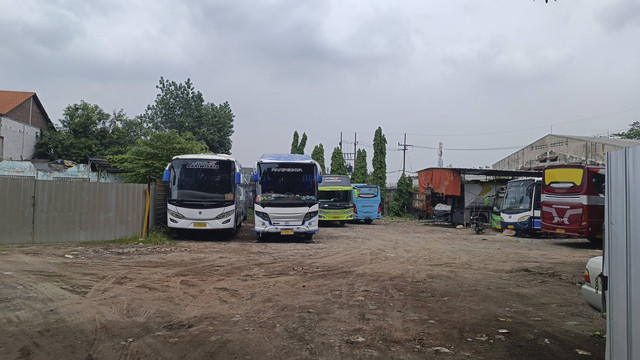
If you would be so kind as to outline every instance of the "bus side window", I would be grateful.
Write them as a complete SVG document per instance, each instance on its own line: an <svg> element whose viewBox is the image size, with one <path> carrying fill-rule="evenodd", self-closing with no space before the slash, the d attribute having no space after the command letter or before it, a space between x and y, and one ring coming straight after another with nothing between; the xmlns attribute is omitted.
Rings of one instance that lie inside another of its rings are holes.
<svg viewBox="0 0 640 360"><path fill-rule="evenodd" d="M536 183L535 187L534 210L540 210L541 208L541 183Z"/></svg>

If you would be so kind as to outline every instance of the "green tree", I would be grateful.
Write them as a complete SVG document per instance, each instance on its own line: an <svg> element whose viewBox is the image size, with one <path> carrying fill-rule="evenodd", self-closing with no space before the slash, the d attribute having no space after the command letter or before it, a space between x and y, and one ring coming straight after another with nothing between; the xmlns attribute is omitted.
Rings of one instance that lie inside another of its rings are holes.
<svg viewBox="0 0 640 360"><path fill-rule="evenodd" d="M174 156L184 154L195 154L207 152L207 146L201 142L196 140L194 136L190 133L179 134L176 130L162 132L151 132L148 138L139 139L136 145L132 147L123 155L117 155L108 157L109 161L118 168L125 171L124 177L127 182L146 183L148 172L152 176L161 178L164 170L166 166Z"/></svg>
<svg viewBox="0 0 640 360"><path fill-rule="evenodd" d="M382 132L382 128L380 126L375 132L373 143L374 152L372 160L373 171L370 178L371 183L380 187L382 200L386 199L386 148L387 142L386 138Z"/></svg>
<svg viewBox="0 0 640 360"><path fill-rule="evenodd" d="M304 154L304 150L306 146L307 141L307 137L306 133L303 133L302 138L299 138L299 135L297 131L294 131L292 144L291 147L291 154Z"/></svg>
<svg viewBox="0 0 640 360"><path fill-rule="evenodd" d="M196 139L205 143L209 150L215 153L223 153L230 154L232 145L231 136L234 132L233 127L234 115L227 101L218 106L213 103L205 103L204 97L200 91L196 91L189 78L183 84L167 80L161 77L159 83L156 87L159 91L154 104L148 106L144 113L139 117L145 126L157 132L163 132L175 129L179 134L192 133Z"/></svg>
<svg viewBox="0 0 640 360"><path fill-rule="evenodd" d="M358 149L356 155L355 163L353 172L351 178L351 183L368 183L368 176L366 155L366 150L362 149Z"/></svg>
<svg viewBox="0 0 640 360"><path fill-rule="evenodd" d="M401 216L407 213L412 203L413 182L410 176L407 176L403 173L398 181L396 191L394 194L393 199L389 207L389 213L394 216Z"/></svg>
<svg viewBox="0 0 640 360"><path fill-rule="evenodd" d="M345 162L343 153L339 147L335 147L332 154L331 159L331 167L330 171L332 175L347 175L347 168Z"/></svg>
<svg viewBox="0 0 640 360"><path fill-rule="evenodd" d="M317 162L318 162L324 175L326 172L325 164L324 151L323 145L320 143L319 145L315 146L311 155L311 158Z"/></svg>
<svg viewBox="0 0 640 360"><path fill-rule="evenodd" d="M617 133L613 134L613 137L614 136L625 139L631 139L640 140L640 121L636 121L631 124L630 125L630 129L625 132Z"/></svg>
<svg viewBox="0 0 640 360"><path fill-rule="evenodd" d="M78 104L70 105L66 107L60 120L61 126L57 131L53 128L43 131L36 144L36 156L51 160L62 159L71 160L82 163L86 162L88 157L101 157L109 155L123 154L130 146L134 145L142 127L138 121L129 119L123 111L115 112L111 116L97 105L82 101Z"/></svg>

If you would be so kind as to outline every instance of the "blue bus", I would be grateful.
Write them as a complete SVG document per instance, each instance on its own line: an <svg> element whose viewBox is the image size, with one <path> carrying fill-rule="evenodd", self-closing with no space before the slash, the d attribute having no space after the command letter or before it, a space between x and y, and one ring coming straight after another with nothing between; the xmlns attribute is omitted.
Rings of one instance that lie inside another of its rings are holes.
<svg viewBox="0 0 640 360"><path fill-rule="evenodd" d="M378 185L358 184L353 184L353 195L352 193L354 212L354 221L362 220L367 224L371 224L374 219L380 219L382 212L380 189Z"/></svg>
<svg viewBox="0 0 640 360"><path fill-rule="evenodd" d="M501 225L502 229L512 229L519 233L532 233L541 231L540 217L541 209L541 192L542 178L524 178L508 181L501 210Z"/></svg>

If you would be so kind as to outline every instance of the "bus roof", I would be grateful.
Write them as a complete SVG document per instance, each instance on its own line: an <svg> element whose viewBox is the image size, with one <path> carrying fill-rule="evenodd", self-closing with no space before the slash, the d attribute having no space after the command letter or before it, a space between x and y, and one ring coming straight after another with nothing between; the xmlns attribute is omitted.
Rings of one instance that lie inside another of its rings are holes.
<svg viewBox="0 0 640 360"><path fill-rule="evenodd" d="M263 154L258 161L260 163L288 162L303 163L316 163L309 155L295 154Z"/></svg>
<svg viewBox="0 0 640 360"><path fill-rule="evenodd" d="M345 187L352 188L349 177L345 175L334 175L328 174L330 175L323 175L322 182L318 184L318 187Z"/></svg>
<svg viewBox="0 0 640 360"><path fill-rule="evenodd" d="M171 159L173 160L188 159L209 160L226 160L235 161L235 159L229 155L225 154L215 154L212 153L208 154L188 154L175 156Z"/></svg>

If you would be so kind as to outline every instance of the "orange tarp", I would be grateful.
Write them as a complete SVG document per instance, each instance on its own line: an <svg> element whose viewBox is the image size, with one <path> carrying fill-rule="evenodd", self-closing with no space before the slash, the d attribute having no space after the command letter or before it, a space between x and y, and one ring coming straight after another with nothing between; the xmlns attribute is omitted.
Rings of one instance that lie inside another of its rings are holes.
<svg viewBox="0 0 640 360"><path fill-rule="evenodd" d="M460 172L448 169L428 169L418 173L419 189L420 194L424 193L430 186L435 192L447 195L460 196L461 180Z"/></svg>

